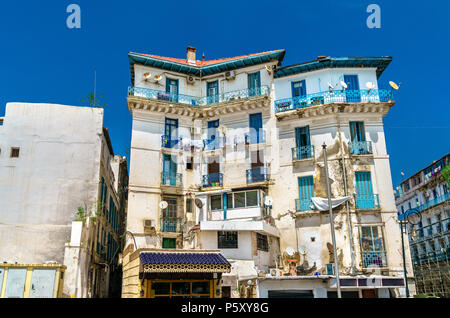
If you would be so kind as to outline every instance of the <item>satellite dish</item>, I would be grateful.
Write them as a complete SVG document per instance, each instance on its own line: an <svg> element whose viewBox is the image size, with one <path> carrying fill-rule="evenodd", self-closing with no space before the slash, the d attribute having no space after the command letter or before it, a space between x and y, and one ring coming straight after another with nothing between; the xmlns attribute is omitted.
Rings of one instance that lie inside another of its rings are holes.
<svg viewBox="0 0 450 318"><path fill-rule="evenodd" d="M147 80L151 78L152 74L149 72L147 72L143 74L144 81L145 80Z"/></svg>
<svg viewBox="0 0 450 318"><path fill-rule="evenodd" d="M394 82L393 81L389 81L389 84L393 89L398 90L399 89L399 85L398 85Z"/></svg>
<svg viewBox="0 0 450 318"><path fill-rule="evenodd" d="M303 255L305 255L307 253L306 248L305 246L301 245L299 245L298 248L299 253Z"/></svg>
<svg viewBox="0 0 450 318"><path fill-rule="evenodd" d="M343 81L340 82L340 83L344 90L345 89L348 87L346 83Z"/></svg>
<svg viewBox="0 0 450 318"><path fill-rule="evenodd" d="M292 257L295 255L295 251L294 248L293 248L289 246L290 247L287 247L285 251L287 254L288 255Z"/></svg>
<svg viewBox="0 0 450 318"><path fill-rule="evenodd" d="M161 201L159 205L159 206L161 209L165 209L169 206L168 205L167 201Z"/></svg>
<svg viewBox="0 0 450 318"><path fill-rule="evenodd" d="M154 80L157 82L161 80L162 78L161 74L158 74L154 76Z"/></svg>
<svg viewBox="0 0 450 318"><path fill-rule="evenodd" d="M367 81L366 86L369 90L371 90L375 88L375 84L372 82L368 82Z"/></svg>
<svg viewBox="0 0 450 318"><path fill-rule="evenodd" d="M328 81L328 86L330 90L333 90L334 89L336 85L334 86L329 82Z"/></svg>
<svg viewBox="0 0 450 318"><path fill-rule="evenodd" d="M265 67L268 73L270 74L271 72L272 71L270 66L269 65L265 65Z"/></svg>
<svg viewBox="0 0 450 318"><path fill-rule="evenodd" d="M269 206L271 206L273 202L273 198L269 196L265 196L264 199L264 205Z"/></svg>
<svg viewBox="0 0 450 318"><path fill-rule="evenodd" d="M199 199L195 199L195 201L194 201L196 206L200 209L202 209L203 205L203 202Z"/></svg>

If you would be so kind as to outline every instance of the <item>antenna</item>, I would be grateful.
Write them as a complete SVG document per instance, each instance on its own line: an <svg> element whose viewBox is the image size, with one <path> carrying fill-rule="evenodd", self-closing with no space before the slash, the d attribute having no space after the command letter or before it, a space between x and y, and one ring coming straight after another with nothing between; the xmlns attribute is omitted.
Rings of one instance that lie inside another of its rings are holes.
<svg viewBox="0 0 450 318"><path fill-rule="evenodd" d="M348 85L343 81L340 82L340 83L342 87L344 90L347 89Z"/></svg>
<svg viewBox="0 0 450 318"><path fill-rule="evenodd" d="M161 201L159 205L159 206L161 209L165 209L169 206L168 205L167 201Z"/></svg>
<svg viewBox="0 0 450 318"><path fill-rule="evenodd" d="M293 248L289 246L285 249L286 254L291 257L293 257L295 255L295 251L294 248Z"/></svg>
<svg viewBox="0 0 450 318"><path fill-rule="evenodd" d="M398 90L401 84L400 82L398 86L395 82L391 81L389 81L389 84L393 89Z"/></svg>
<svg viewBox="0 0 450 318"><path fill-rule="evenodd" d="M149 72L147 72L143 74L143 77L145 81L146 81L151 78L152 74Z"/></svg>
<svg viewBox="0 0 450 318"><path fill-rule="evenodd" d="M161 74L156 74L158 75L155 75L153 79L157 82L161 80L162 78Z"/></svg>
<svg viewBox="0 0 450 318"><path fill-rule="evenodd" d="M334 87L330 82L328 82L328 86L330 91L334 89L337 85L336 83Z"/></svg>

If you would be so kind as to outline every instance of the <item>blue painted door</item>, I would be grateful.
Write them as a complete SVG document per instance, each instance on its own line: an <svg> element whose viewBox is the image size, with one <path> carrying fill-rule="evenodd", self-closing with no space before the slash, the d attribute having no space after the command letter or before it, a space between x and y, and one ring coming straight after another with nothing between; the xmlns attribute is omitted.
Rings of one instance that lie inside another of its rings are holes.
<svg viewBox="0 0 450 318"><path fill-rule="evenodd" d="M261 87L260 76L260 72L258 72L254 73L248 74L248 86L249 90L248 95L251 96L257 96L261 94Z"/></svg>
<svg viewBox="0 0 450 318"><path fill-rule="evenodd" d="M24 295L27 268L9 268L7 277L5 294L4 297L7 298L23 298Z"/></svg>
<svg viewBox="0 0 450 318"><path fill-rule="evenodd" d="M359 82L358 75L344 75L344 81L348 86L346 90L346 101L349 102L361 102L361 95L359 86Z"/></svg>
<svg viewBox="0 0 450 318"><path fill-rule="evenodd" d="M297 145L296 151L297 159L301 159L310 158L312 155L310 140L309 126L304 126L306 127L300 127L296 128L296 147Z"/></svg>
<svg viewBox="0 0 450 318"><path fill-rule="evenodd" d="M217 80L213 82L207 82L207 104L211 104L218 103L219 101L219 91L218 82Z"/></svg>
<svg viewBox="0 0 450 318"><path fill-rule="evenodd" d="M176 186L177 176L177 167L176 156L165 154L163 154L163 184L167 185Z"/></svg>
<svg viewBox="0 0 450 318"><path fill-rule="evenodd" d="M300 107L307 104L306 95L306 84L305 80L300 81L292 82L291 85L293 101L295 107Z"/></svg>
<svg viewBox="0 0 450 318"><path fill-rule="evenodd" d="M310 210L311 201L311 197L315 196L314 195L314 187L313 176L309 176L305 177L299 177L298 179L299 193L299 205L296 209L302 211L306 211Z"/></svg>
<svg viewBox="0 0 450 318"><path fill-rule="evenodd" d="M34 269L33 271L31 285L30 293L29 298L53 298L56 272L56 269Z"/></svg>
<svg viewBox="0 0 450 318"><path fill-rule="evenodd" d="M370 172L366 171L367 172L355 172L356 186L356 200L357 208L362 209L372 209L375 207L375 203L374 198Z"/></svg>
<svg viewBox="0 0 450 318"><path fill-rule="evenodd" d="M169 101L176 102L178 102L178 80L174 79L166 78L166 92L167 92L169 97Z"/></svg>
<svg viewBox="0 0 450 318"><path fill-rule="evenodd" d="M219 149L219 138L218 134L219 120L215 120L213 121L209 121L208 124L208 136L206 148L209 150Z"/></svg>
<svg viewBox="0 0 450 318"><path fill-rule="evenodd" d="M166 140L165 147L170 148L174 147L177 144L178 140L178 119L165 118L165 132Z"/></svg>
<svg viewBox="0 0 450 318"><path fill-rule="evenodd" d="M262 133L262 113L257 113L249 115L250 141L251 144L255 144L263 142Z"/></svg>

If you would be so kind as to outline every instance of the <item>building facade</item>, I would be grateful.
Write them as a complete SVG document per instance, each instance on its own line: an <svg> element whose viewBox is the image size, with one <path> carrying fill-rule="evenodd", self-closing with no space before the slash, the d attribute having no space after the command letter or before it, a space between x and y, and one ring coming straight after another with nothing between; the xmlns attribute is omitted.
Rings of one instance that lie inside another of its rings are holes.
<svg viewBox="0 0 450 318"><path fill-rule="evenodd" d="M104 110L100 108L82 107L48 104L8 103L0 130L0 199L2 206L0 213L0 260L9 264L65 264L63 297L109 297L109 277L122 271L117 265L118 253L122 250L121 225L125 219L126 200L118 194L118 185L127 186L126 159L119 156L114 156L108 131L103 125Z"/></svg>
<svg viewBox="0 0 450 318"><path fill-rule="evenodd" d="M450 154L447 154L403 181L398 188L398 195L395 197L400 220L405 220L413 266L417 293L423 295L449 298L450 285L449 247L450 203L450 196L449 187L441 172L450 162Z"/></svg>
<svg viewBox="0 0 450 318"><path fill-rule="evenodd" d="M394 104L392 90L378 89L378 78L390 62L390 57L368 58L342 58L320 57L315 61L282 67L285 50L279 50L215 60L197 60L195 48L188 47L186 59L168 58L154 55L129 53L132 85L127 98L128 106L133 118L127 229L131 234L127 238L127 244L137 245L131 251L148 248L177 253L185 251L216 250L230 263L230 271L221 273L220 297L275 297L287 292L294 296L332 297L336 292L329 214L314 207L312 198L327 198L322 143L327 145L332 198L346 198L346 202L335 208L335 219L338 259L341 276L348 279L346 294L361 297L401 297L403 290L400 232L396 212L382 120ZM129 291L123 297L137 297L140 288L134 273L122 288Z"/></svg>

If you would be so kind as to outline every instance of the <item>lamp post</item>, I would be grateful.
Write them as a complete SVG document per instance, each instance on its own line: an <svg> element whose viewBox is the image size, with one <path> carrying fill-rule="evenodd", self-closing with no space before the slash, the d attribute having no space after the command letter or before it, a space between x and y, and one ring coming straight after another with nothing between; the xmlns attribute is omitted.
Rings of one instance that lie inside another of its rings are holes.
<svg viewBox="0 0 450 318"><path fill-rule="evenodd" d="M331 193L328 170L326 145L325 142L322 146L324 154L324 165L326 178L327 190L328 202L330 218L331 233L332 237L333 251L336 276L337 292L338 298L342 298L340 284L339 269L337 253L336 244L334 224L333 214L332 210Z"/></svg>

